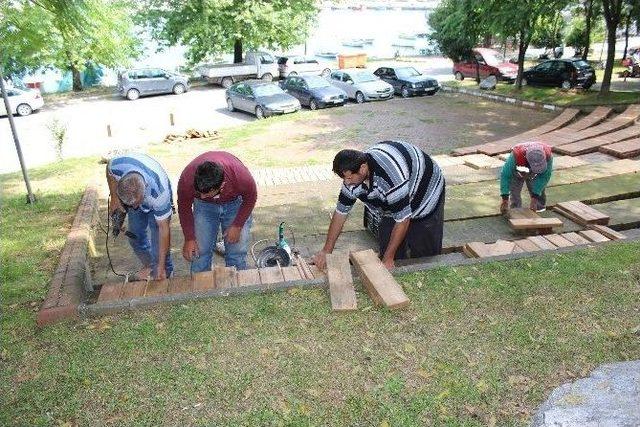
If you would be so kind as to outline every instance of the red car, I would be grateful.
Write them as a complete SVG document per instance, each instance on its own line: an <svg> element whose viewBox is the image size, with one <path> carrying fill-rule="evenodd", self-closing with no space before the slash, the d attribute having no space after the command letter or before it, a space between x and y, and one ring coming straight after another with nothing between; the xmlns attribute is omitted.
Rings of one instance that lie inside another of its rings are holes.
<svg viewBox="0 0 640 427"><path fill-rule="evenodd" d="M500 81L513 81L517 78L518 66L505 60L503 56L498 52L492 49L484 48L475 48L472 52L472 57L462 61L454 63L453 72L457 80L462 80L466 77L472 78L476 78L478 70L481 79L493 75Z"/></svg>

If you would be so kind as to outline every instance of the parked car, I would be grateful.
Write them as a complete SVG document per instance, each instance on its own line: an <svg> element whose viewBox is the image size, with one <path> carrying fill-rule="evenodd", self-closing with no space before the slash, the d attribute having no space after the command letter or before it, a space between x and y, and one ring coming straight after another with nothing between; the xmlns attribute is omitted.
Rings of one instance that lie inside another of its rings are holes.
<svg viewBox="0 0 640 427"><path fill-rule="evenodd" d="M118 90L121 96L125 97L130 100L135 100L142 96L160 94L173 93L177 95L181 94L189 90L188 77L157 68L142 68L140 69L132 69L119 73L118 78Z"/></svg>
<svg viewBox="0 0 640 427"><path fill-rule="evenodd" d="M332 85L324 78L317 76L290 76L281 82L281 86L285 91L299 100L301 104L307 106L312 110L323 108L330 106L343 106L346 102L348 98L347 93L341 89Z"/></svg>
<svg viewBox="0 0 640 427"><path fill-rule="evenodd" d="M392 85L394 89L394 93L399 94L405 98L410 96L427 94L428 95L434 95L440 88L438 81L434 78L422 74L413 67L380 67L373 73L382 80Z"/></svg>
<svg viewBox="0 0 640 427"><path fill-rule="evenodd" d="M349 97L358 103L362 103L366 101L377 100L383 100L393 98L393 87L389 84L383 81L369 71L360 69L350 70L346 69L332 72L329 79L331 84L345 91Z"/></svg>
<svg viewBox="0 0 640 427"><path fill-rule="evenodd" d="M260 80L247 80L233 85L226 90L227 109L232 112L236 109L255 114L256 118L261 119L270 116L295 112L301 109L301 104L296 98L284 92L277 84Z"/></svg>
<svg viewBox="0 0 640 427"><path fill-rule="evenodd" d="M7 95L12 114L22 116L26 116L43 107L44 102L40 92L38 89L32 89L26 90L15 88L7 88ZM4 116L8 114L4 103L0 98L0 116Z"/></svg>
<svg viewBox="0 0 640 427"><path fill-rule="evenodd" d="M523 85L540 86L555 86L567 89L578 87L587 89L593 85L596 81L595 70L588 62L578 58L579 59L555 59L546 61L528 69L523 72Z"/></svg>
<svg viewBox="0 0 640 427"><path fill-rule="evenodd" d="M225 88L229 88L233 83L247 79L262 79L266 81L272 81L274 77L278 75L279 71L274 57L270 54L266 52L246 52L244 61L240 63L228 64L201 65L198 69L202 77L211 83L219 84Z"/></svg>
<svg viewBox="0 0 640 427"><path fill-rule="evenodd" d="M462 80L466 77L475 78L479 72L480 78L485 78L492 75L498 80L509 81L514 81L517 76L518 66L509 62L498 52L492 49L484 48L474 48L471 56L462 61L454 63L453 72L456 80Z"/></svg>
<svg viewBox="0 0 640 427"><path fill-rule="evenodd" d="M331 72L330 68L325 65L320 63L315 59L302 56L283 56L277 58L279 72L280 78L285 78L289 76L302 75L317 75L328 76Z"/></svg>

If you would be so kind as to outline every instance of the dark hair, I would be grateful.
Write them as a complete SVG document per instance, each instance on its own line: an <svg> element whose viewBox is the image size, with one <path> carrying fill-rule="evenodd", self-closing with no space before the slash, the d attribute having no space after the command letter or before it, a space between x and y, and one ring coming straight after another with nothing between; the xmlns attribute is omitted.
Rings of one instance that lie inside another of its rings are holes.
<svg viewBox="0 0 640 427"><path fill-rule="evenodd" d="M344 172L349 171L356 174L359 170L362 164L367 163L367 157L366 153L357 150L349 149L344 149L337 153L333 161L333 166L332 170L342 179Z"/></svg>
<svg viewBox="0 0 640 427"><path fill-rule="evenodd" d="M208 193L221 187L224 176L224 172L222 166L216 162L205 161L197 167L194 177L194 187L197 192L202 193Z"/></svg>

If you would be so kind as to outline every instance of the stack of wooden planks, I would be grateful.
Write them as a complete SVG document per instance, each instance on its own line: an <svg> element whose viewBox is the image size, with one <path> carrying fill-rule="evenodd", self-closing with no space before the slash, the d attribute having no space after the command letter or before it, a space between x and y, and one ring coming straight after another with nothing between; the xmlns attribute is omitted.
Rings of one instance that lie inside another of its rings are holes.
<svg viewBox="0 0 640 427"><path fill-rule="evenodd" d="M607 225L611 217L579 201L570 201L568 202L562 202L553 207L553 210L573 221L584 226L591 224L596 224Z"/></svg>
<svg viewBox="0 0 640 427"><path fill-rule="evenodd" d="M630 139L624 141L606 145L599 147L599 151L603 153L612 155L619 158L629 158L634 157L640 155L640 137L636 138Z"/></svg>
<svg viewBox="0 0 640 427"><path fill-rule="evenodd" d="M381 261L373 250L372 249L350 253L350 258L363 283L365 289L372 300L377 305L383 305L390 309L398 309L407 306L410 302L408 298L401 287Z"/></svg>
<svg viewBox="0 0 640 427"><path fill-rule="evenodd" d="M575 142L554 147L552 151L571 156L575 156L592 152L598 151L600 146L606 146L636 137L640 134L640 123L617 131L605 134Z"/></svg>
<svg viewBox="0 0 640 427"><path fill-rule="evenodd" d="M549 234L553 232L553 228L562 227L564 222L557 218L545 218L541 217L535 212L526 208L514 208L509 210L508 216L509 216L508 222L511 228L517 232L533 232L543 234Z"/></svg>

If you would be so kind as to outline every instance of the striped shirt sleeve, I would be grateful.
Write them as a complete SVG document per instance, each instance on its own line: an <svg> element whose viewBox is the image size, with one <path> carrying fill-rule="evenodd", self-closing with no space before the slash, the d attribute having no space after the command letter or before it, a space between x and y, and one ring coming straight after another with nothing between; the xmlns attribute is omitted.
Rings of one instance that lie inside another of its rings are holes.
<svg viewBox="0 0 640 427"><path fill-rule="evenodd" d="M349 189L343 184L340 193L338 197L338 201L336 207L336 211L340 214L345 215L349 214L357 199Z"/></svg>

